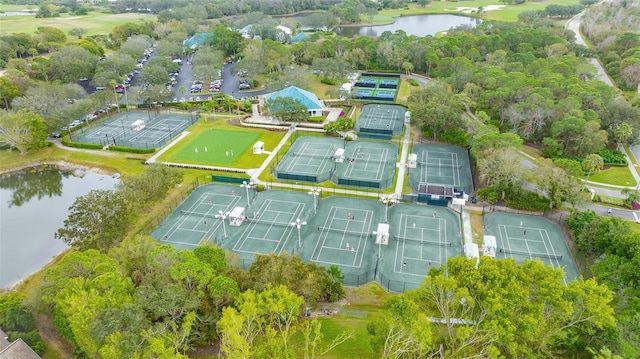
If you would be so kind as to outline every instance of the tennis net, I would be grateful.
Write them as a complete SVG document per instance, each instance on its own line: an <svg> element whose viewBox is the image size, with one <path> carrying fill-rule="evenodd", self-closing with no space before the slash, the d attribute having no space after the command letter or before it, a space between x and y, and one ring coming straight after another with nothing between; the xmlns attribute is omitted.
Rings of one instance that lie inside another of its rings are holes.
<svg viewBox="0 0 640 359"><path fill-rule="evenodd" d="M273 226L290 227L292 222L278 222L272 221L260 220L253 218L247 218L246 221L251 224Z"/></svg>
<svg viewBox="0 0 640 359"><path fill-rule="evenodd" d="M312 158L329 159L333 159L336 150L334 147L327 151L329 152L324 154L322 153L314 152L316 153L302 152L293 152L292 154L295 156Z"/></svg>
<svg viewBox="0 0 640 359"><path fill-rule="evenodd" d="M555 255L547 253L537 253L526 251L521 251L504 248L500 248L499 252L509 254L528 256L532 258L547 258L551 259L562 260L563 256L561 255Z"/></svg>
<svg viewBox="0 0 640 359"><path fill-rule="evenodd" d="M180 213L184 215L194 216L201 217L215 218L215 215L217 215L217 213L206 213L193 211L181 210Z"/></svg>
<svg viewBox="0 0 640 359"><path fill-rule="evenodd" d="M451 168L460 168L463 166L460 164L445 163L435 162L430 162L418 161L418 165L419 164L423 166L432 167Z"/></svg>
<svg viewBox="0 0 640 359"><path fill-rule="evenodd" d="M410 241L411 242L415 243L424 244L437 245L445 247L451 247L452 243L451 242L441 241L434 241L422 239L413 238L397 236L394 236L394 240Z"/></svg>
<svg viewBox="0 0 640 359"><path fill-rule="evenodd" d="M340 229L328 227L325 227L319 226L317 231L324 232L330 232L343 234L347 234L357 236L361 236L363 235L368 236L368 233L366 233L361 231L357 231L345 229Z"/></svg>

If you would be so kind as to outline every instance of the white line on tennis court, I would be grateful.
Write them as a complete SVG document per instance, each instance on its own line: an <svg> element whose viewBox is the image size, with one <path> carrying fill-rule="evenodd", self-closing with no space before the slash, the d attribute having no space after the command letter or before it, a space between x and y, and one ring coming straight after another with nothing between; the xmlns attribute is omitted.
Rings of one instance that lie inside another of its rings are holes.
<svg viewBox="0 0 640 359"><path fill-rule="evenodd" d="M335 264L348 267L361 268L369 237L373 215L373 211L350 208L338 207L331 207L323 226L325 228L333 228L334 221L337 222L349 221L346 226L338 247L327 245L328 236L337 236L341 234L329 231L321 231L312 254L311 260L318 263ZM331 252L348 252L349 255L355 254L351 264L340 262L321 261L319 259L325 249ZM347 232L349 223L362 223L361 232L359 235ZM349 219L345 218L351 213L355 219ZM347 243L351 244L349 248L345 247ZM357 244L353 241L357 238Z"/></svg>
<svg viewBox="0 0 640 359"><path fill-rule="evenodd" d="M296 172L308 174L319 174L324 168L329 161L331 157L335 152L337 147L334 145L327 146L322 144L320 148L314 148L312 144L305 142L300 147L295 149L293 155L294 159L288 163L285 169L289 172ZM315 169L313 172L301 171L299 168L303 166L311 167ZM318 159L320 159L320 163L318 164ZM302 155L298 155L299 152Z"/></svg>
<svg viewBox="0 0 640 359"><path fill-rule="evenodd" d="M403 269L404 263L408 260L411 262L424 263L424 268L428 269L432 265L440 265L445 263L448 256L448 249L446 246L434 245L430 243L414 243L420 246L420 254L417 258L404 253L415 253L414 249L408 250L409 246L405 239L415 239L416 241L425 240L429 240L429 235L425 236L425 231L437 232L438 242L442 243L446 242L446 224L444 219L421 216L401 214L397 238L399 243L401 241L396 248L396 253L394 265L394 272L419 277L424 277L424 274L416 274ZM432 247L438 247L438 260L424 258L424 250L430 251ZM439 228L423 227L416 226L414 229L414 224L418 225L434 221L435 220ZM419 231L420 235L415 238L408 235L408 231ZM400 263L397 262L400 258Z"/></svg>
<svg viewBox="0 0 640 359"><path fill-rule="evenodd" d="M258 215L257 221L251 222L243 232L239 240L234 246L233 250L238 252L251 253L255 253L255 250L244 250L242 249L249 240L259 241L269 243L276 243L275 247L269 251L280 253L284 248L288 239L293 231L293 227L289 225L291 223L303 213L305 207L304 203L267 199L257 211ZM267 238L266 235L269 235L272 229L278 230L280 227L283 231L278 239ZM278 204L278 208L286 207L291 211L273 210L268 208ZM270 220L260 221L260 217L274 218L273 222L280 223L274 225L269 223ZM269 226L266 230L261 227L258 229L259 224L261 226Z"/></svg>
<svg viewBox="0 0 640 359"><path fill-rule="evenodd" d="M372 179L373 170L368 168L370 162L376 167L374 180L381 180L384 170L384 166L388 157L389 150L387 148L379 149L375 149L368 147L362 147L358 146L355 150L353 156L354 163L348 163L348 166L344 173L344 177L358 179ZM375 154L372 160L370 151L382 151L381 153ZM354 175L352 171L356 171L365 172L360 175ZM364 156L360 156L361 152Z"/></svg>

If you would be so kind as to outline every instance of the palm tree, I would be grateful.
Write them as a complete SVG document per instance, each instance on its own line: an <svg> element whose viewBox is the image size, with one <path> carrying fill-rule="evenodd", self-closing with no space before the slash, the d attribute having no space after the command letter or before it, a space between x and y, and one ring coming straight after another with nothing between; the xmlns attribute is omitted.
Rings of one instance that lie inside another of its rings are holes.
<svg viewBox="0 0 640 359"><path fill-rule="evenodd" d="M184 95L187 91L187 90L185 86L180 86L178 90L182 95L181 98L181 102L183 103L183 107L185 107L185 105L186 101L182 102L183 97L184 99Z"/></svg>
<svg viewBox="0 0 640 359"><path fill-rule="evenodd" d="M597 154L589 154L583 159L582 164L583 169L588 171L588 174L586 180L588 182L590 175L593 173L597 174L603 166L604 164L603 158Z"/></svg>

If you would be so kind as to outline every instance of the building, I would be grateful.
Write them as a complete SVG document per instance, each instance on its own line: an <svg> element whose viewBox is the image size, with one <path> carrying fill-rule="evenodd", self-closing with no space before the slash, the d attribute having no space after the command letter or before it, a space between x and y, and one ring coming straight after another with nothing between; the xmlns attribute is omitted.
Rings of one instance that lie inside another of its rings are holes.
<svg viewBox="0 0 640 359"><path fill-rule="evenodd" d="M4 331L0 330L0 359L40 359L41 357L37 354L20 338L19 338L13 342L9 342L7 334Z"/></svg>
<svg viewBox="0 0 640 359"><path fill-rule="evenodd" d="M190 38L184 41L183 44L183 48L189 48L193 50L203 45L206 41L208 39L214 35L211 33L197 33Z"/></svg>
<svg viewBox="0 0 640 359"><path fill-rule="evenodd" d="M251 23L250 25L246 25L246 26L238 30L238 32L243 36L241 37L249 39L253 38L253 26Z"/></svg>
<svg viewBox="0 0 640 359"><path fill-rule="evenodd" d="M294 86L290 86L280 91L270 94L265 97L267 102L274 99L282 97L291 98L300 102L304 106L305 106L310 116L321 116L323 113L324 106L319 100L316 95L308 91L299 88Z"/></svg>

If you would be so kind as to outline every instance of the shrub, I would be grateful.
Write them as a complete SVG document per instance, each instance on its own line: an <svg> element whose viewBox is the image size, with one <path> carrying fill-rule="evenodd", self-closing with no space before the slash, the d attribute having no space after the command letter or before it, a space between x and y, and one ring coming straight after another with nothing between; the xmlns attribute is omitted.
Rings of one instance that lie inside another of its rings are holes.
<svg viewBox="0 0 640 359"><path fill-rule="evenodd" d="M419 86L419 84L415 79L411 78L410 79L409 77L408 82L410 85L411 86L417 86L415 87Z"/></svg>
<svg viewBox="0 0 640 359"><path fill-rule="evenodd" d="M325 118L324 116L312 116L308 118L308 121L311 122L320 123L324 122Z"/></svg>
<svg viewBox="0 0 640 359"><path fill-rule="evenodd" d="M521 210L534 211L546 211L549 207L549 199L543 196L531 191L524 190L522 191L518 191L518 193L511 193L506 196L506 203L508 207Z"/></svg>
<svg viewBox="0 0 640 359"><path fill-rule="evenodd" d="M324 84L330 85L333 86L337 84L338 83L334 80L323 78L320 82Z"/></svg>
<svg viewBox="0 0 640 359"><path fill-rule="evenodd" d="M63 139L62 142L65 146L77 148L90 149L95 149L99 150L103 148L103 145L99 144L86 143L76 142L71 142L73 141L67 139Z"/></svg>
<svg viewBox="0 0 640 359"><path fill-rule="evenodd" d="M616 149L604 149L596 153L601 156L605 165L616 166L620 167L628 165L625 155L620 151Z"/></svg>
<svg viewBox="0 0 640 359"><path fill-rule="evenodd" d="M148 153L153 153L155 152L155 148L135 148L123 146L115 146L111 145L113 146L109 146L109 150L120 152L139 153L143 154Z"/></svg>

